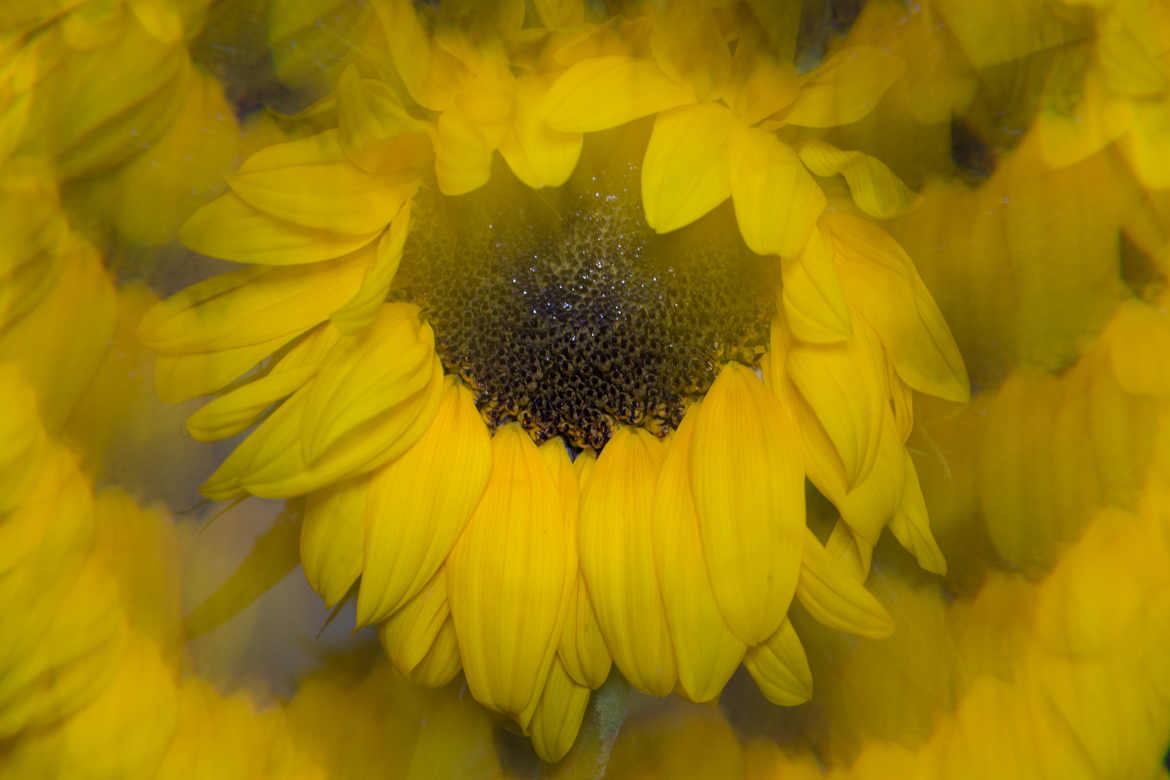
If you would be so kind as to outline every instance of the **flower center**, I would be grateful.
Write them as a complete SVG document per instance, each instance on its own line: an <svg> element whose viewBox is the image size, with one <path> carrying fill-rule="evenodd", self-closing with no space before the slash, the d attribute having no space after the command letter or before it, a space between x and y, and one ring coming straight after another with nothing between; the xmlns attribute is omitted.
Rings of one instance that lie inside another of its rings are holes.
<svg viewBox="0 0 1170 780"><path fill-rule="evenodd" d="M644 427L661 436L679 424L688 405L706 392L722 364L733 360L755 366L765 350L779 282L779 261L754 255L741 242L729 204L686 229L660 237L646 225L641 208L638 167L607 149L587 149L576 176L556 190L530 190L501 169L493 172L492 183L471 195L455 198L419 197L399 273L396 295L419 304L435 332L437 350L447 372L459 375L476 393L479 408L490 428L518 420L538 443L560 434L573 448L601 448L619 423Z"/></svg>

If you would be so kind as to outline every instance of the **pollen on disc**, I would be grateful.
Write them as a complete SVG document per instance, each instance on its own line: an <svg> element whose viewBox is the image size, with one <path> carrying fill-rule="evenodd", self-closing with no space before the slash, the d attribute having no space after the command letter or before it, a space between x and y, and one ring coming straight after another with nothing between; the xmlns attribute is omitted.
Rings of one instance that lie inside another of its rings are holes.
<svg viewBox="0 0 1170 780"><path fill-rule="evenodd" d="M393 296L417 302L435 331L437 351L447 371L458 375L476 394L478 407L490 427L518 420L538 443L560 434L573 447L600 449L619 424L643 426L660 436L678 425L688 405L707 391L722 364L733 360L755 366L765 350L779 282L779 259L756 256L744 247L728 204L687 228L660 237L646 225L640 201L636 155L617 152L624 145L601 139L585 154L572 180L557 190L530 190L501 169L494 172L490 186L456 199L430 192L419 197Z"/></svg>

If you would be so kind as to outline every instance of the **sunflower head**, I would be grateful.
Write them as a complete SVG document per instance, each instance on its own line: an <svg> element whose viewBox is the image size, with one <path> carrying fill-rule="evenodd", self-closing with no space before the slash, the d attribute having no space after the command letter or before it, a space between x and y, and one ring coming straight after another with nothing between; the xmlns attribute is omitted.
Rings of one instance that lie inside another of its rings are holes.
<svg viewBox="0 0 1170 780"><path fill-rule="evenodd" d="M710 701L742 662L773 702L795 705L813 692L809 663L787 613L794 598L827 626L871 637L888 636L894 625L863 584L873 547L886 526L927 570L944 570L905 441L913 426L914 391L962 402L968 394L964 365L937 308L905 252L874 221L910 208L914 196L880 160L825 142L823 130L865 117L903 70L900 60L877 47L834 42L825 58L798 74L794 15L776 16L757 3L639 5L601 20L581 3L498 3L490 13L381 0L372 4L381 47L354 52L330 93L287 140L253 154L228 181L230 192L195 213L181 233L191 249L244 266L182 291L147 313L141 334L158 353L157 386L170 399L217 393L187 424L193 436L214 441L256 426L203 487L210 499L305 496L300 552L309 581L332 604L356 588L358 623L377 623L390 657L405 676L436 686L463 672L474 698L515 721L546 760L557 760L571 747L591 693L615 666L640 691ZM806 525L805 478L834 504L833 533L817 536Z"/></svg>

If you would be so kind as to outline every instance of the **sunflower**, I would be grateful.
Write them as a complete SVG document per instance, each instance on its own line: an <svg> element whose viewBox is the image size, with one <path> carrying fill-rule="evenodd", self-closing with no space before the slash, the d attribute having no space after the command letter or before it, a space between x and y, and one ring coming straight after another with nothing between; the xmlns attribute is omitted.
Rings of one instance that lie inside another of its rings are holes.
<svg viewBox="0 0 1170 780"><path fill-rule="evenodd" d="M839 43L816 68L797 72L796 14L756 16L763 3L645 4L603 19L582 3L445 3L417 8L407 0L372 2L382 43L346 64L334 91L290 125L289 138L244 160L224 195L196 212L180 232L190 249L245 266L188 287L147 312L139 332L157 353L156 386L171 401L217 392L187 423L195 439L220 440L254 428L201 488L214 501L260 497L304 500L300 555L309 581L330 605L355 592L358 625L376 624L391 660L407 677L437 687L462 672L475 699L515 721L545 760L558 760L572 745L589 697L615 666L641 692L711 701L742 662L771 701L791 706L812 695L808 660L787 614L794 597L826 626L874 638L894 630L888 614L863 585L873 548L885 526L932 573L945 570L907 449L915 390L962 403L969 394L964 365L945 323L905 251L873 221L912 208L915 195L878 159L822 141L822 130L863 118L902 72L901 60L877 47ZM806 477L840 515L827 538L806 524Z"/></svg>

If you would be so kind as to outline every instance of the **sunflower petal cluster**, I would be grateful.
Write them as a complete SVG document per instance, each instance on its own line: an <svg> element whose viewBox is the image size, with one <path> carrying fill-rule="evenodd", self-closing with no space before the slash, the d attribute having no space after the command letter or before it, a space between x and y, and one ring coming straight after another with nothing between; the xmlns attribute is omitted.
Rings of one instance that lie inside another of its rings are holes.
<svg viewBox="0 0 1170 780"><path fill-rule="evenodd" d="M343 67L335 91L312 110L317 130L258 151L227 180L231 191L194 213L180 235L196 251L245 265L181 291L146 314L140 334L157 353L156 387L169 400L219 393L187 422L195 438L218 441L256 426L202 487L213 500L306 497L300 553L307 578L331 605L356 589L358 625L375 624L398 670L428 685L442 685L462 670L476 699L515 720L545 759L556 760L570 748L590 695L615 665L638 690L710 701L742 662L773 701L794 705L812 694L807 658L786 613L794 597L827 626L880 637L894 630L886 612L863 586L873 547L886 526L930 571L945 571L905 442L913 426L914 391L963 402L968 394L965 368L945 323L905 251L868 217L889 217L911 207L914 195L880 160L818 140L816 131L862 119L903 71L899 59L874 46L843 46L804 75L775 50L747 7L677 3L597 22L575 3L539 8L535 20L517 3L502 2L474 14L455 2L431 11L402 0L372 2L386 54L378 62L357 56ZM571 456L558 438L539 446L514 422L489 432L467 387L442 369L431 328L414 303L387 300L411 225L413 196L424 186L454 198L487 183L497 151L514 176L532 188L561 185L576 167L585 135L654 116L640 172L645 221L658 233L680 229L730 199L744 243L783 270L768 355L760 372L732 362L665 440L633 426L619 429L601 451ZM841 519L826 542L805 526L805 476L837 507ZM844 180L850 199L833 209L818 180Z"/></svg>

